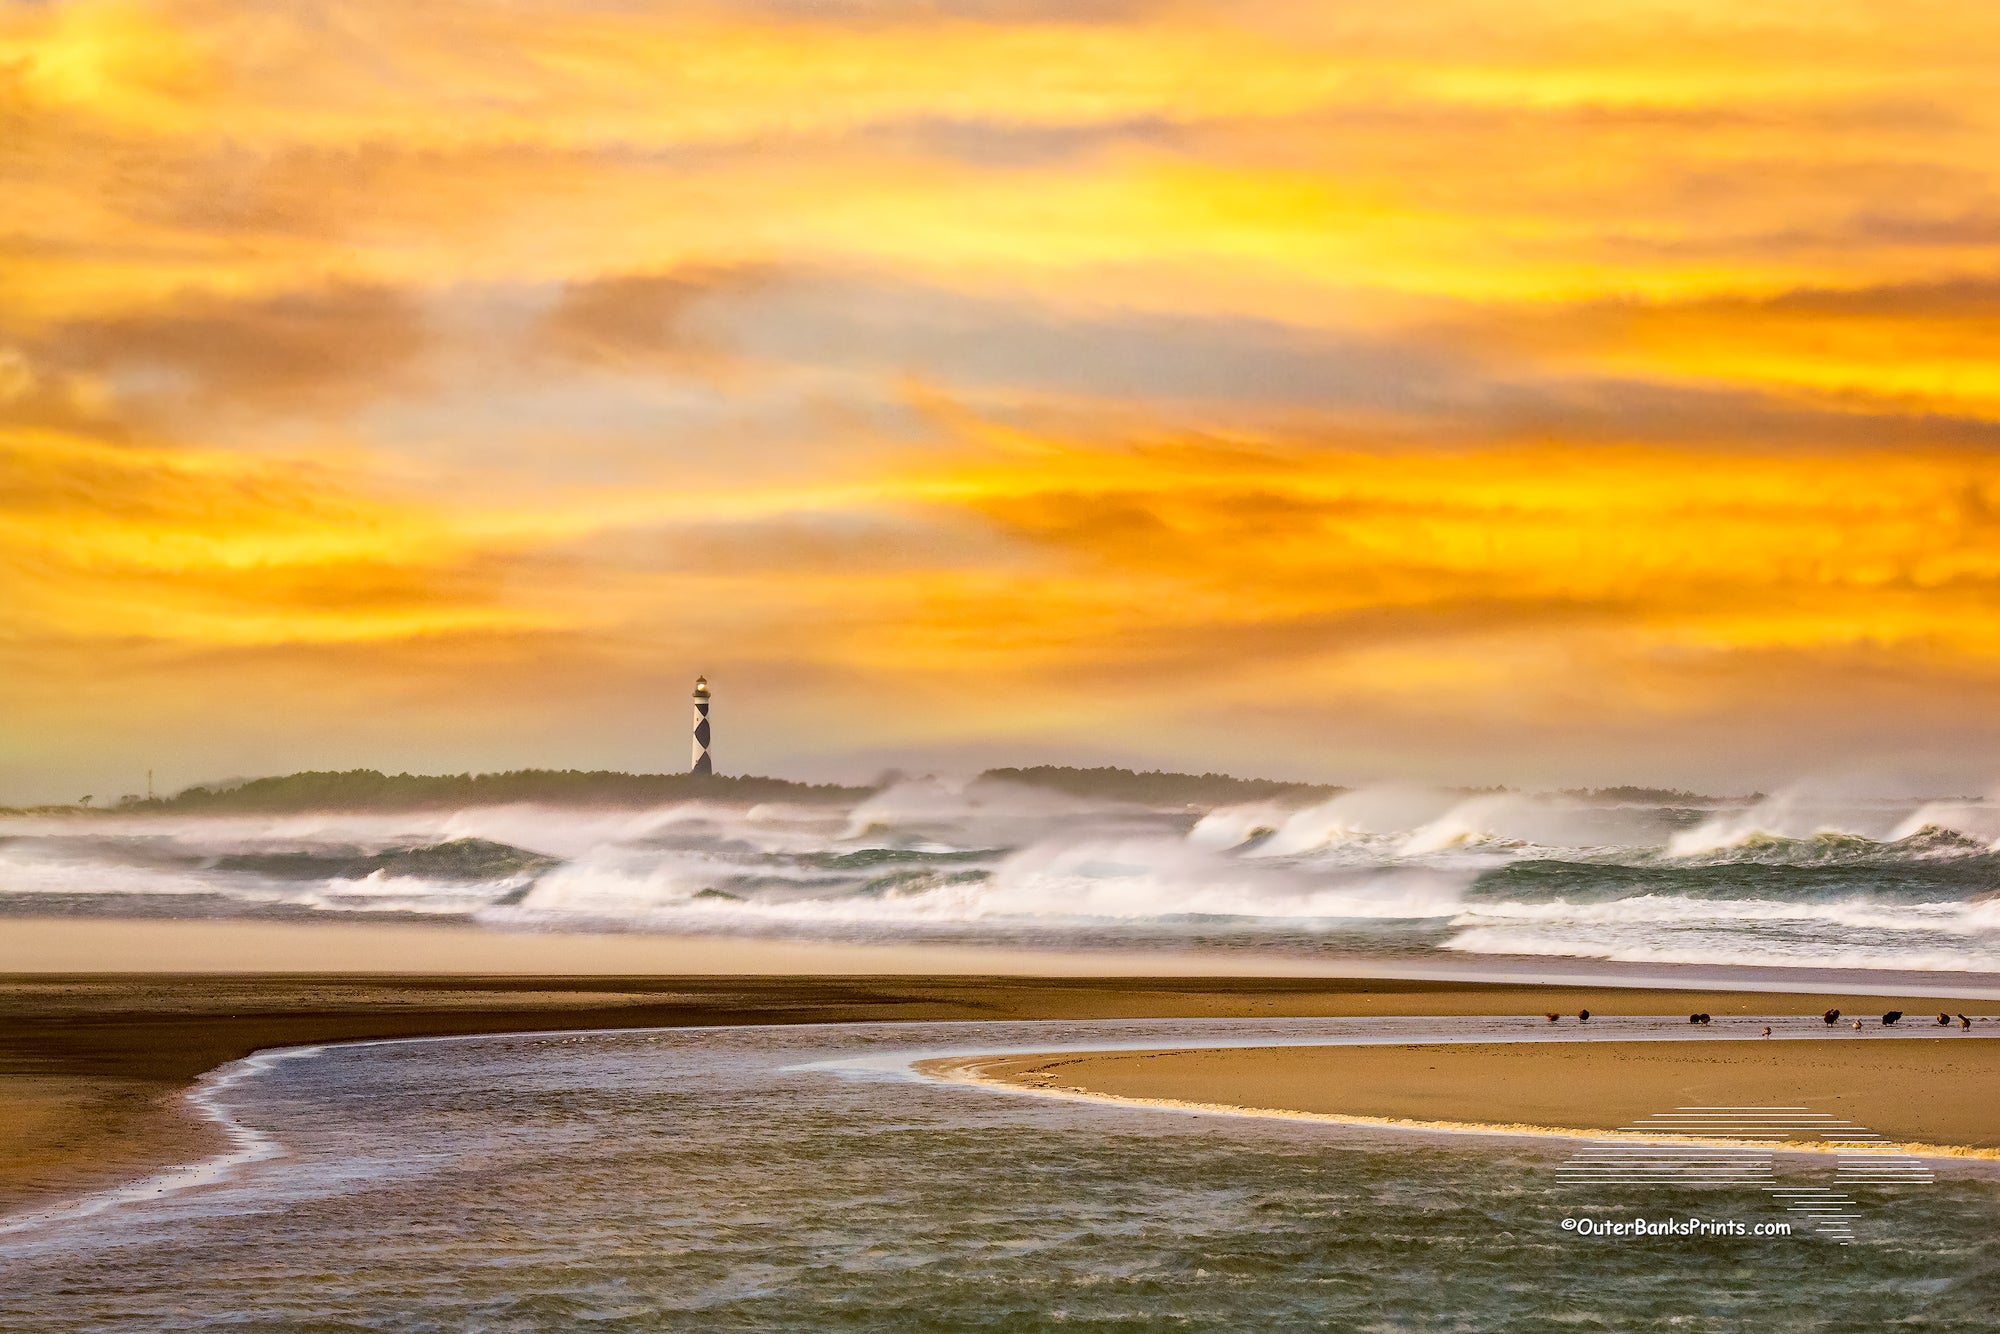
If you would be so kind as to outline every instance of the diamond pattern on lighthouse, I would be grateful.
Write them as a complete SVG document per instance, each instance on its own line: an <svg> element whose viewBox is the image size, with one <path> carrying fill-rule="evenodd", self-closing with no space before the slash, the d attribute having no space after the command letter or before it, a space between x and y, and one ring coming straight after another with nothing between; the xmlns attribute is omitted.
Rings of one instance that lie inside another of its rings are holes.
<svg viewBox="0 0 2000 1334"><path fill-rule="evenodd" d="M711 729L709 719L710 693L705 677L697 677L693 694L694 706L691 773L706 775L713 773L712 759L710 753Z"/></svg>

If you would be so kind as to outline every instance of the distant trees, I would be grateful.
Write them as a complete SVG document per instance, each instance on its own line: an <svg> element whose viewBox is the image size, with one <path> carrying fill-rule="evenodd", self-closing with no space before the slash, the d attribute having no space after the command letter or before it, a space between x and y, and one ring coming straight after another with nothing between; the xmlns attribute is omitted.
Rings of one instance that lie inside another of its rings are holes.
<svg viewBox="0 0 2000 1334"><path fill-rule="evenodd" d="M559 805L644 806L696 798L748 801L834 802L859 798L872 789L798 783L776 778L688 774L634 774L611 771L523 770L485 774L433 775L385 774L372 768L342 771L313 771L226 784L195 786L167 798L129 800L120 805L129 811L186 813L321 810L402 810L527 803Z"/></svg>
<svg viewBox="0 0 2000 1334"><path fill-rule="evenodd" d="M388 774L372 769L309 772L190 787L170 797L121 796L116 803L96 808L87 795L73 807L29 808L154 813L410 810L521 803L572 806L644 807L691 799L825 803L857 801L880 788L803 783L771 777L529 769L492 773L445 775ZM1085 798L1158 806L1212 807L1267 799L1307 805L1351 790L1340 786L1204 773L1042 766L987 769L980 778L1042 788ZM1559 795L1586 801L1699 806L1718 799L1675 789L1622 786L1564 792ZM1506 790L1454 789L1464 796Z"/></svg>
<svg viewBox="0 0 2000 1334"><path fill-rule="evenodd" d="M1558 795L1586 801L1661 804L1688 803L1709 800L1699 794L1686 790L1626 785L1589 789L1566 789Z"/></svg>
<svg viewBox="0 0 2000 1334"><path fill-rule="evenodd" d="M1118 767L1076 768L1060 766L1038 766L1023 768L998 768L985 771L980 778L1047 788L1078 796L1155 805L1184 805L1209 806L1277 798L1317 800L1333 797L1348 789L1337 786L1297 783L1266 779L1245 779L1218 773L1191 774L1156 771L1140 772Z"/></svg>
<svg viewBox="0 0 2000 1334"><path fill-rule="evenodd" d="M860 800L877 788L802 783L771 777L531 769L494 773L445 775L387 774L370 768L341 771L316 771L191 787L166 798L123 797L115 809L132 813L221 813L440 809L520 803L572 806L644 807L680 800L839 802ZM1344 788L1206 773L1137 772L1128 769L1037 766L987 770L981 778L1041 787L1083 797L1157 805L1209 806L1273 798L1313 801L1339 794Z"/></svg>
<svg viewBox="0 0 2000 1334"><path fill-rule="evenodd" d="M1589 802L1626 803L1660 805L1706 805L1728 800L1756 800L1762 798L1763 793L1754 793L1742 798L1722 798L1681 789L1626 785L1589 789L1567 789L1556 795Z"/></svg>

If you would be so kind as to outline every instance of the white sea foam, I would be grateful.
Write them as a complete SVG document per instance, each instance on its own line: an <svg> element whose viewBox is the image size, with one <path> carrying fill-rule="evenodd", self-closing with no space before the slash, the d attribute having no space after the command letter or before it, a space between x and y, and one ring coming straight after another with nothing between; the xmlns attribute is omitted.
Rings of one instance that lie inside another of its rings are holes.
<svg viewBox="0 0 2000 1334"><path fill-rule="evenodd" d="M1557 899L1543 902L1485 901L1470 905L1453 919L1453 925L1482 925L1495 921L1612 925L1631 924L1713 925L1727 923L1828 923L1857 930L1950 932L1964 935L2000 933L2000 903L1954 901L1911 904L1858 898L1823 902L1697 898L1674 895L1641 894L1633 897L1584 902Z"/></svg>
<svg viewBox="0 0 2000 1334"><path fill-rule="evenodd" d="M45 895L79 895L126 894L136 896L192 896L213 894L218 891L209 878L190 872L155 867L119 864L32 846L16 845L0 848L0 890L10 893Z"/></svg>
<svg viewBox="0 0 2000 1334"><path fill-rule="evenodd" d="M1197 915L1279 918L1419 918L1445 916L1455 910L1473 877L1468 873L1385 868L1359 873L1311 874L1296 868L1214 857L1177 840L1132 840L1045 844L1016 853L1001 864L986 889L991 908L1014 915L1072 915L1134 918Z"/></svg>
<svg viewBox="0 0 2000 1334"><path fill-rule="evenodd" d="M1990 845L2000 842L2000 808L1985 802L1916 802L1864 798L1806 784L1781 791L1746 809L1720 812L1695 828L1677 833L1669 840L1667 852L1672 857L1692 857L1738 850L1766 843L1797 842L1843 837L1885 844L1911 838L1929 829L1947 830Z"/></svg>
<svg viewBox="0 0 2000 1334"><path fill-rule="evenodd" d="M552 856L573 857L602 846L643 841L705 828L767 850L813 849L835 840L846 817L845 811L768 803L746 808L690 800L644 809L570 808L520 804L395 813L313 812L281 815L191 816L12 817L0 820L0 834L32 840L60 840L95 843L128 839L219 854L302 848L411 847L477 838Z"/></svg>
<svg viewBox="0 0 2000 1334"><path fill-rule="evenodd" d="M1965 968L2000 930L2000 901L1986 896L1980 857L2000 826L2000 808L1983 801L1879 801L1821 788L1796 788L1672 833L1686 813L1665 806L1382 785L1307 804L1267 801L1194 812L1086 799L1017 784L912 779L849 806L680 802L643 810L568 810L530 804L405 814L0 819L0 896L20 902L98 896L89 912L115 911L119 897L154 901L142 911L445 914L510 928L593 927L811 934L838 924L867 924L883 935L942 927L996 943L1088 922L1093 944L1115 941L1118 923L1149 943L1172 931L1269 932L1273 942L1412 951L1489 948L1495 931L1531 931L1550 952L1724 962L1746 955L1876 946ZM556 859L555 866L448 851L430 863L406 853L473 838Z"/></svg>
<svg viewBox="0 0 2000 1334"><path fill-rule="evenodd" d="M1110 802L1095 802L1048 789L988 780L966 782L933 777L899 782L863 800L849 812L839 839L852 841L898 831L946 830L977 845L1019 840L1023 830L1089 819L1112 822L1122 815L1139 815L1144 809Z"/></svg>
<svg viewBox="0 0 2000 1334"><path fill-rule="evenodd" d="M1984 802L1925 802L1907 814L1887 836L1893 841L1911 839L1933 829L1948 830L1992 847L2000 845L2000 809Z"/></svg>
<svg viewBox="0 0 2000 1334"><path fill-rule="evenodd" d="M783 895L729 898L713 893L717 864L679 857L642 865L603 860L563 867L543 878L519 905L525 911L593 914L699 912L712 918L737 914L768 920L972 922L1001 918L1150 920L1190 916L1341 919L1445 917L1458 910L1471 875L1416 869L1310 876L1288 868L1232 861L1166 836L1042 843L1007 857L986 878L950 883L957 868L949 864L930 873L932 880L873 894L817 891L807 881Z"/></svg>
<svg viewBox="0 0 2000 1334"><path fill-rule="evenodd" d="M1465 931L1445 942L1444 949L1471 954L1595 959L1628 963L1919 971L2000 971L2000 950L1943 946L1929 949L1891 948L1750 936L1718 931L1698 936L1605 940L1527 927L1482 927Z"/></svg>
<svg viewBox="0 0 2000 1334"><path fill-rule="evenodd" d="M1336 850L1363 850L1381 859L1418 859L1467 850L1504 854L1531 849L1635 848L1659 847L1669 832L1657 815L1645 810L1510 793L1466 795L1419 787L1387 785L1349 792L1302 809L1271 802L1219 808L1203 817L1188 835L1188 842L1210 848L1241 847L1247 856L1265 858L1308 856Z"/></svg>
<svg viewBox="0 0 2000 1334"><path fill-rule="evenodd" d="M1276 826L1274 834L1254 851L1260 856L1285 856L1309 852L1337 843L1405 835L1440 817L1459 802L1455 795L1431 789L1387 784L1340 794L1322 803L1287 814Z"/></svg>
<svg viewBox="0 0 2000 1334"><path fill-rule="evenodd" d="M1309 814L1273 802L1222 807L1203 815L1185 837L1190 846L1212 850L1236 848L1259 838L1270 839L1289 821ZM1328 827L1321 830L1309 846L1319 846L1337 837L1343 831Z"/></svg>

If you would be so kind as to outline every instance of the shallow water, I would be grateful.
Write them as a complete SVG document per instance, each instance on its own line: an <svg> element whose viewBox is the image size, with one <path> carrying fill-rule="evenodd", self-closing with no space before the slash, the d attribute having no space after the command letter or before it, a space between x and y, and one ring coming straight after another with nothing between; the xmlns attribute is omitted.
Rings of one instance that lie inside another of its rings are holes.
<svg viewBox="0 0 2000 1334"><path fill-rule="evenodd" d="M1586 1239L1562 1230L1565 1217L1784 1220L1784 1210L1763 1190L1636 1187L1620 1198L1558 1180L1574 1142L1396 1132L1098 1106L912 1079L907 1062L942 1052L1431 1032L1467 1038L1517 1033L1519 1020L869 1025L533 1036L334 1047L271 1063L219 1095L236 1119L281 1144L285 1156L247 1164L230 1180L0 1237L0 1328L77 1330L1024 1329L1650 1330L1989 1329L2000 1290L2000 1183L1970 1167L1943 1166L1937 1184L1870 1189L1849 1248L1820 1236Z"/></svg>

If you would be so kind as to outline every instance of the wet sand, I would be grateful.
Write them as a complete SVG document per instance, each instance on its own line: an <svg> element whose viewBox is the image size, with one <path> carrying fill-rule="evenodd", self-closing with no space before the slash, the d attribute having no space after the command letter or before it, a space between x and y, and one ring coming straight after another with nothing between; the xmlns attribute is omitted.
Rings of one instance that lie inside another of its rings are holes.
<svg viewBox="0 0 2000 1334"><path fill-rule="evenodd" d="M1461 1128L1483 1125L1546 1131L1608 1131L1680 1107L1803 1106L1859 1123L1891 1139L1915 1145L2000 1150L2000 1025L1988 1021L1967 1034L1955 1028L1924 1037L1846 1040L1842 1029L1832 1037L1754 1040L1538 1042L1172 1050L956 1059L924 1063L930 1073L1036 1091L1102 1097L1151 1105L1326 1119Z"/></svg>
<svg viewBox="0 0 2000 1334"><path fill-rule="evenodd" d="M1122 977L836 976L563 977L324 975L320 974L0 976L0 1212L30 1208L131 1179L159 1166L198 1159L213 1147L211 1129L187 1117L180 1095L205 1072L257 1050L330 1041L490 1032L632 1027L874 1021L1512 1014L1590 1007L1601 1014L1815 1014L1831 1005L1871 1012L1894 1005L1918 1014L1943 1007L1919 997L1883 998L1743 992L1547 988L1396 979ZM1172 1084L1202 1100L1233 1100L1227 1081ZM1492 1077L1469 1069L1460 1077L1466 1089L1486 1088Z"/></svg>

